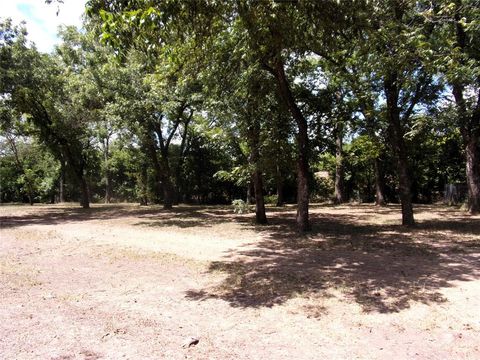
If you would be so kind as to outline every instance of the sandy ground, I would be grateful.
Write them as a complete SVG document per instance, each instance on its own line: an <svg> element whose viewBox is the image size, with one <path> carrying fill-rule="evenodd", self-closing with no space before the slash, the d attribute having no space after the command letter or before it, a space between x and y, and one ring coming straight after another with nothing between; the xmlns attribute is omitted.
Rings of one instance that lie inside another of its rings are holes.
<svg viewBox="0 0 480 360"><path fill-rule="evenodd" d="M253 226L252 215L233 215L229 208L180 206L170 213L159 208L124 205L94 205L92 209L84 210L72 205L0 206L0 359L405 359L480 359L480 217L440 206L418 206L416 210L417 226L408 230L400 226L399 208L395 206L379 209L372 206L313 206L312 211L313 232L303 237L294 232L294 209L269 209L270 226ZM182 343L190 336L199 338L198 345L183 349Z"/></svg>

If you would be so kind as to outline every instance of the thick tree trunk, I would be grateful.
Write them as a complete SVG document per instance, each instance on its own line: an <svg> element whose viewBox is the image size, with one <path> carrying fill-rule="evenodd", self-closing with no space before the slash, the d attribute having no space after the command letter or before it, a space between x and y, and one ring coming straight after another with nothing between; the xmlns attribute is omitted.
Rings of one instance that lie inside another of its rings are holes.
<svg viewBox="0 0 480 360"><path fill-rule="evenodd" d="M404 139L404 131L400 119L400 111L398 107L398 101L399 91L396 83L397 79L396 75L392 75L386 79L384 84L385 88L385 92L387 99L387 112L391 141L397 160L397 167L399 182L399 196L401 201L402 213L402 225L415 225L413 210L411 188L411 181L409 173L407 155Z"/></svg>
<svg viewBox="0 0 480 360"><path fill-rule="evenodd" d="M161 179L162 181L164 198L163 203L163 209L169 210L173 208L173 204L175 199L175 191L173 183L171 177L171 171L168 156L168 152L164 151L161 155Z"/></svg>
<svg viewBox="0 0 480 360"><path fill-rule="evenodd" d="M253 177L255 196L255 201L256 223L259 224L267 224L267 219L265 210L265 206L263 192L263 182L261 173L258 169L253 172Z"/></svg>
<svg viewBox="0 0 480 360"><path fill-rule="evenodd" d="M465 88L465 84L460 81L452 83L452 88L457 108L458 115L457 122L461 132L465 148L466 160L466 174L468 190L468 202L469 212L473 214L480 213L480 91L477 92L477 98L470 113L464 96ZM461 49L464 54L468 53L467 45L469 41L468 36L464 28L461 17L461 13L457 11L454 16L455 21L456 41L456 46ZM455 1L458 9L462 6L462 1L459 0ZM465 60L460 60L461 64L465 67Z"/></svg>
<svg viewBox="0 0 480 360"><path fill-rule="evenodd" d="M169 177L164 177L163 184L163 191L164 195L163 206L164 209L169 210L173 208L174 198L175 200L175 194L173 185Z"/></svg>
<svg viewBox="0 0 480 360"><path fill-rule="evenodd" d="M309 153L308 146L308 126L307 121L301 112L296 103L288 82L285 72L284 65L280 57L276 62L273 70L278 86L279 92L296 123L298 128L297 139L298 149L297 166L297 212L296 219L298 230L304 232L310 230L309 213L309 187L308 180L309 166L308 157Z"/></svg>
<svg viewBox="0 0 480 360"><path fill-rule="evenodd" d="M337 205L345 202L344 187L344 173L345 175L343 156L344 158L343 149L343 124L337 122L336 129L336 142L335 140L336 148L336 161L335 184L335 196L334 201Z"/></svg>
<svg viewBox="0 0 480 360"><path fill-rule="evenodd" d="M381 162L379 158L375 158L374 162L375 182L375 205L378 206L385 206L386 204L384 192L385 186L385 181L382 167Z"/></svg>
<svg viewBox="0 0 480 360"><path fill-rule="evenodd" d="M476 136L471 136L469 140L466 145L466 174L468 189L468 202L469 212L472 214L476 214L480 213L480 139Z"/></svg>
<svg viewBox="0 0 480 360"><path fill-rule="evenodd" d="M88 209L90 206L89 194L88 185L85 176L82 171L82 174L79 174L80 179L81 193L81 200L80 204L84 209Z"/></svg>
<svg viewBox="0 0 480 360"><path fill-rule="evenodd" d="M260 135L260 123L256 118L251 121L247 131L247 135L251 153L249 159L250 164L254 169L252 175L252 181L254 189L256 221L257 224L266 224L267 220L264 201L262 173L259 167L260 153L259 149Z"/></svg>
<svg viewBox="0 0 480 360"><path fill-rule="evenodd" d="M397 144L395 146L397 150L397 162L399 182L399 190L402 209L402 225L415 225L413 210L411 190L411 183L410 176L408 170L408 165L406 153L403 143L403 136L401 139L397 138L394 142Z"/></svg>

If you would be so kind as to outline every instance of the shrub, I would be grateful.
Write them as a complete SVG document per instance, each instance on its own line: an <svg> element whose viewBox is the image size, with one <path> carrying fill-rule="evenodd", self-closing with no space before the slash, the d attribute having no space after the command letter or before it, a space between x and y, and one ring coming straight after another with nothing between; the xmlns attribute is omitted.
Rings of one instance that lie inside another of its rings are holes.
<svg viewBox="0 0 480 360"><path fill-rule="evenodd" d="M277 204L278 197L275 193L274 195L268 195L264 197L264 200L266 204L275 205Z"/></svg>
<svg viewBox="0 0 480 360"><path fill-rule="evenodd" d="M234 213L239 214L248 213L249 211L249 205L244 201L240 199L237 199L232 201L232 205L234 210Z"/></svg>

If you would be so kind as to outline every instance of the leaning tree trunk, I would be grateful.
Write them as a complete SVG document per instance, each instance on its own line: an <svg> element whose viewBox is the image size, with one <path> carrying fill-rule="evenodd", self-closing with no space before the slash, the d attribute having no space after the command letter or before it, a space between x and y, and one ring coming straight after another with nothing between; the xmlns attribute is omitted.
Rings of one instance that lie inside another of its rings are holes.
<svg viewBox="0 0 480 360"><path fill-rule="evenodd" d="M298 153L296 166L297 170L297 212L296 219L298 230L304 232L310 230L309 213L309 188L308 175L309 171L308 144L308 126L307 121L301 112L295 101L294 97L292 93L285 73L284 65L280 57L275 64L274 74L277 81L279 92L296 123L298 128L297 139L298 149Z"/></svg>
<svg viewBox="0 0 480 360"><path fill-rule="evenodd" d="M385 206L386 204L384 192L385 186L385 181L382 167L381 162L379 158L375 158L374 162L375 180L375 205L378 206Z"/></svg>
<svg viewBox="0 0 480 360"><path fill-rule="evenodd" d="M336 142L335 140L336 148L336 161L335 184L335 194L334 201L337 205L345 202L344 187L344 173L345 175L343 156L344 158L343 149L343 125L339 122L336 126Z"/></svg>
<svg viewBox="0 0 480 360"><path fill-rule="evenodd" d="M402 212L402 225L415 225L413 210L411 188L411 181L408 166L407 154L404 139L404 131L400 119L400 113L398 103L399 91L396 83L397 79L396 75L392 75L386 79L384 84L385 88L385 92L387 99L387 113L389 124L389 128L392 145L397 159L397 167L399 183L399 194L401 202Z"/></svg>

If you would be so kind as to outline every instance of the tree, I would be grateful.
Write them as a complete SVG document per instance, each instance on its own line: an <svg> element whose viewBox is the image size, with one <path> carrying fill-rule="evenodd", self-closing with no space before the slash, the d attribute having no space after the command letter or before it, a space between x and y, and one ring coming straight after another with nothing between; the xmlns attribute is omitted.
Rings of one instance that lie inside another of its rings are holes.
<svg viewBox="0 0 480 360"><path fill-rule="evenodd" d="M480 39L480 28L479 24L480 14L478 1L464 0L456 0L454 1L438 1L424 13L425 18L435 27L436 35L435 41L430 42L429 50L434 51L437 56L432 62L434 67L440 70L450 86L454 98L456 109L456 124L460 130L464 145L466 161L466 176L468 188L468 207L471 214L480 213Z"/></svg>
<svg viewBox="0 0 480 360"><path fill-rule="evenodd" d="M399 195L402 206L402 224L411 225L415 224L413 212L411 186L411 170L408 159L408 153L404 138L411 121L412 116L420 104L429 105L438 89L432 75L423 64L424 54L418 44L432 36L432 27L427 23L418 14L423 5L392 0L386 3L381 3L372 2L369 9L375 15L370 22L370 31L365 34L363 43L365 47L362 58L377 75L381 81L385 103L389 137L393 149L396 156L399 187Z"/></svg>
<svg viewBox="0 0 480 360"><path fill-rule="evenodd" d="M88 135L85 131L86 127L80 126L83 113L83 109L73 108L74 102L70 101L65 91L66 79L59 64L49 55L39 54L34 47L28 47L25 30L11 25L11 21L1 22L0 41L5 46L2 46L1 64L3 74L1 86L2 101L9 107L18 113L25 114L27 119L37 128L37 135L41 142L47 146L55 157L64 159L75 175L81 187L82 194L81 203L84 208L89 208L88 184L85 175L87 164L85 150L89 146Z"/></svg>

